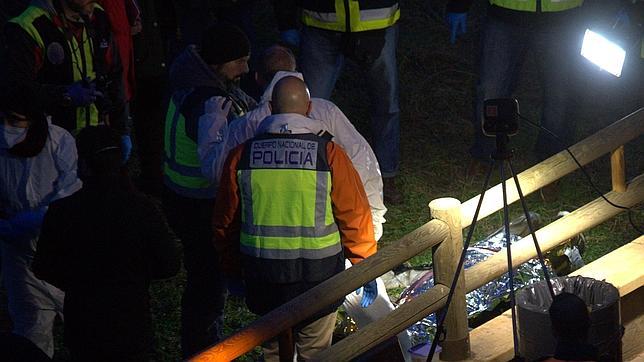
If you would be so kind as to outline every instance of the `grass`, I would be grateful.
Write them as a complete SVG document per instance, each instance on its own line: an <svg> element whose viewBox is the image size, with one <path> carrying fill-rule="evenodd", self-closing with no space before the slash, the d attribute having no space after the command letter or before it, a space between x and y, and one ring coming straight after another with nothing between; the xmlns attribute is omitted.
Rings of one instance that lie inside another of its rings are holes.
<svg viewBox="0 0 644 362"><path fill-rule="evenodd" d="M405 203L389 207L381 247L392 243L429 220L427 204L434 198L449 196L465 201L480 192L482 179L467 180L465 176L468 160L467 150L472 139L471 115L477 72L476 60L482 2L476 2L469 18L468 31L455 45L449 45L447 27L423 14L423 0L403 0L398 59L400 75L400 89L402 161L397 183L404 192ZM572 119L578 119L577 139L581 139L642 105L642 85L637 82L641 77L626 74L621 80L612 79L590 68L588 75L577 79L577 96ZM179 341L179 316L180 296L185 280L185 273L173 279L154 283L152 289L153 310L156 338L155 359L159 361L180 360ZM368 101L364 79L355 65L347 64L332 98L365 136L369 138ZM572 210L598 197L578 171L561 179L559 200L545 204L536 194L528 196L529 209L541 215L545 223L552 221L560 210ZM585 233L587 241L586 262L590 262L637 237L637 232L631 228L625 215L621 215ZM533 120L539 120L541 105L541 90L533 54L528 54L516 93L523 115ZM536 138L535 130L522 123L519 135L512 138L512 144L517 150L515 168L522 170L534 164L531 148ZM255 17L260 45L266 45L277 37L271 11L260 11L271 7L267 0L259 0ZM226 335L238 330L254 319L239 299L230 299L226 308ZM644 168L644 144L642 137L626 146L628 178L641 173ZM607 157L591 164L590 171L599 188L604 192L610 189L610 174ZM502 214L496 213L479 222L474 238L481 238L502 225ZM411 265L430 263L432 257L427 253L412 258ZM258 360L260 351L256 349L239 360ZM642 213L636 211L634 219L639 226L644 225ZM512 218L522 213L516 204L511 206ZM439 9L445 0L431 2Z"/></svg>

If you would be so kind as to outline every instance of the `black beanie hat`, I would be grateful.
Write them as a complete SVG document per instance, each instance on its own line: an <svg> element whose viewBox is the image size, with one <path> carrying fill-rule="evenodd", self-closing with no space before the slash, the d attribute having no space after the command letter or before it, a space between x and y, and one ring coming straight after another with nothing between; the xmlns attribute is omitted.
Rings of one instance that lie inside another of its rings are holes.
<svg viewBox="0 0 644 362"><path fill-rule="evenodd" d="M76 144L78 152L79 164L79 170L81 178L85 179L90 175L99 175L118 174L121 166L121 160L120 135L108 126L100 125L98 126L89 126L82 129L76 137Z"/></svg>
<svg viewBox="0 0 644 362"><path fill-rule="evenodd" d="M34 97L30 96L27 92L18 88L12 88L4 87L0 93L0 112L5 114L14 113L28 118L30 122L25 139L9 148L9 153L18 157L33 157L40 153L44 146L47 140L49 127L48 122L43 112L34 100Z"/></svg>
<svg viewBox="0 0 644 362"><path fill-rule="evenodd" d="M250 43L247 37L240 28L234 25L226 23L219 23L210 26L202 33L200 53L203 60L210 65L217 64L221 64L250 55Z"/></svg>

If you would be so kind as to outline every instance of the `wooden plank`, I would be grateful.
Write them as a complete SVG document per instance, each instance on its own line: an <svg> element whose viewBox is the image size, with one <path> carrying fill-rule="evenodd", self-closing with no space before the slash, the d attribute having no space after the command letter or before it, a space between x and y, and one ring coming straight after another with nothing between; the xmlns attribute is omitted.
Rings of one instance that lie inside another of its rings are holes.
<svg viewBox="0 0 644 362"><path fill-rule="evenodd" d="M644 361L644 328L644 286L643 286L625 296L621 299L620 303L622 322L625 329L625 333L622 339L622 354L625 361L637 360Z"/></svg>
<svg viewBox="0 0 644 362"><path fill-rule="evenodd" d="M619 192L624 192L626 189L626 174L624 154L624 146L622 145L616 149L611 152L611 172L612 190Z"/></svg>
<svg viewBox="0 0 644 362"><path fill-rule="evenodd" d="M443 242L433 248L433 256L434 284L441 284L450 287L456 272L463 246L463 237L460 216L460 201L454 198L440 198L429 203L431 217L443 221L449 226L451 236ZM445 318L444 329L446 333L445 340L441 343L442 349L440 355L442 360L455 361L466 359L469 355L469 339L466 297L465 292L464 273L460 272L448 312Z"/></svg>
<svg viewBox="0 0 644 362"><path fill-rule="evenodd" d="M628 294L644 285L644 235L608 254L603 256L591 263L575 271L571 275L579 275L592 278L599 280L605 280L615 286L619 291L621 296Z"/></svg>
<svg viewBox="0 0 644 362"><path fill-rule="evenodd" d="M501 315L476 328L470 332L471 358L467 361L509 361L514 357L513 346L513 338L511 313L509 310Z"/></svg>
<svg viewBox="0 0 644 362"><path fill-rule="evenodd" d="M644 268L640 267L644 264L644 235L635 240L602 257L572 273L571 275L580 275L606 281L614 285L619 291L622 297L644 286ZM512 328L510 310L471 331L470 337L472 356L468 361L507 361L513 357ZM634 357L641 351L643 342L638 334L643 324L638 318L631 327L632 331L628 331L627 336L637 336L624 341L625 345L624 352L628 351L629 355Z"/></svg>

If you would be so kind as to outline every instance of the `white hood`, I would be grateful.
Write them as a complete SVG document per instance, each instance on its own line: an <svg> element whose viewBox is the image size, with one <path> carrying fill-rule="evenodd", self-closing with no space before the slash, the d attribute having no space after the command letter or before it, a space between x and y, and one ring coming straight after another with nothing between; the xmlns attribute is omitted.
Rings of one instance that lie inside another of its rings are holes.
<svg viewBox="0 0 644 362"><path fill-rule="evenodd" d="M285 113L283 114L276 114L265 118L259 125L256 133L257 135L267 133L284 133L301 134L308 133L317 134L326 129L322 123L302 115L294 113Z"/></svg>
<svg viewBox="0 0 644 362"><path fill-rule="evenodd" d="M276 83L281 79L287 76L293 76L303 80L303 75L298 72L282 71L278 71L275 75L270 83L265 89L263 94L261 98L261 104L266 102L271 101L273 89Z"/></svg>

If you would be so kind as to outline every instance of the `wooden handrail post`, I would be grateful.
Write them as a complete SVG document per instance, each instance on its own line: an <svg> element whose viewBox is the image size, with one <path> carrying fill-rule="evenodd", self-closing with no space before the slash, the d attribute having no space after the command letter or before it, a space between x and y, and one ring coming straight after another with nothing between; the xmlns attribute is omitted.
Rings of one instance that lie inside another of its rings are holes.
<svg viewBox="0 0 644 362"><path fill-rule="evenodd" d="M611 168L612 190L616 192L625 192L626 190L625 160L624 159L624 146L622 145L616 149L611 152Z"/></svg>
<svg viewBox="0 0 644 362"><path fill-rule="evenodd" d="M293 330L290 326L280 334L278 338L279 354L279 358L280 362L292 362L294 358L295 352L295 344L294 339Z"/></svg>
<svg viewBox="0 0 644 362"><path fill-rule="evenodd" d="M449 236L446 240L432 249L433 255L434 283L450 287L453 280L463 247L463 243L460 201L454 198L438 198L429 203L430 214L432 218L445 222L448 226L450 231ZM445 322L446 339L441 343L442 349L440 356L441 360L453 361L467 359L470 354L468 323L466 308L464 273L461 273L454 292Z"/></svg>

